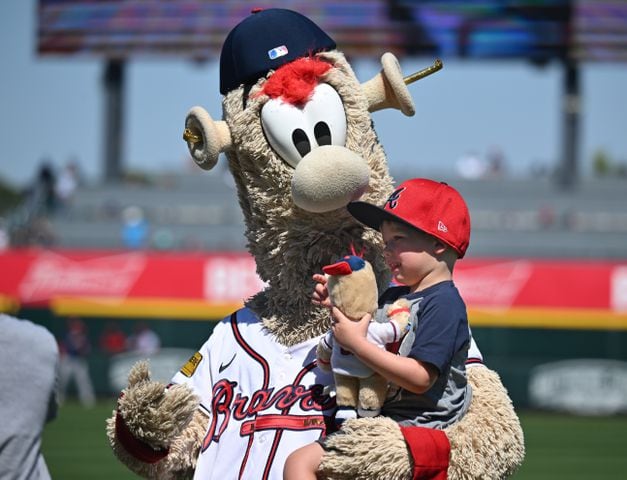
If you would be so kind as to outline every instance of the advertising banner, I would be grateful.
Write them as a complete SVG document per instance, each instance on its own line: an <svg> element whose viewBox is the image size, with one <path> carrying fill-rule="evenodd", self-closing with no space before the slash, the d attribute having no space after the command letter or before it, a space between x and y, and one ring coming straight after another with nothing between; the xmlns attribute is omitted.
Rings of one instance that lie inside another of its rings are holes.
<svg viewBox="0 0 627 480"><path fill-rule="evenodd" d="M244 300L264 288L264 284L256 273L254 260L247 252L198 254L147 252L17 250L0 252L0 307L7 309L20 306L49 307L59 314L70 314L156 318L221 318L244 304ZM467 304L471 323L476 326L587 329L627 329L627 263L576 260L490 259L465 259L456 265L454 280Z"/></svg>

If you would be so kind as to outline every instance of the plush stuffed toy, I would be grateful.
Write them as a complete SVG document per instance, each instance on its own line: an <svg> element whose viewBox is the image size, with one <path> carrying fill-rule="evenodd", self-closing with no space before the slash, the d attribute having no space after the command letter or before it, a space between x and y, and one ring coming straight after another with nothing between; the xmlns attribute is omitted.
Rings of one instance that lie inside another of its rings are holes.
<svg viewBox="0 0 627 480"><path fill-rule="evenodd" d="M317 348L317 361L320 368L332 371L334 375L337 410L335 415L336 423L340 424L349 418L366 417L373 417L379 414L385 400L388 388L387 379L360 362L355 356L341 348L334 340L333 333L330 329L321 339ZM368 313L373 315L377 308L378 292L375 275L369 262L356 255L348 255L338 262L322 268L326 275L330 301L351 320L358 321ZM368 332L368 339L383 348L400 342L409 324L409 301L399 298L389 309L390 314L387 322L370 321Z"/></svg>
<svg viewBox="0 0 627 480"><path fill-rule="evenodd" d="M245 307L217 324L208 340L172 380L171 386L151 380L146 362L134 366L112 417L107 421L107 433L115 455L132 470L146 478L249 479L282 479L283 462L292 450L318 439L334 410L333 400L323 393L333 378L315 364L315 350L319 340L328 329L328 311L312 303L313 275L342 255L346 245L352 244L372 266L380 292L390 281L383 257L380 235L355 221L344 208L348 202L358 198L381 206L394 189L384 152L376 136L370 113L390 106L412 115L415 108L395 57L383 54L381 74L361 85L345 57L326 33L304 16L289 10L271 9L254 12L233 29L225 40L220 61L220 89L223 97L223 120L214 121L202 107L193 108L186 119L184 135L193 158L203 168L213 168L221 152L225 152L244 216L248 249L255 259L258 274L268 287L245 301ZM517 417L498 375L482 365L467 371L473 394L470 410L460 422L443 431L400 426L394 421L380 417L348 420L321 462L320 479L375 479L448 478L504 478L516 470L524 456L523 434Z"/></svg>

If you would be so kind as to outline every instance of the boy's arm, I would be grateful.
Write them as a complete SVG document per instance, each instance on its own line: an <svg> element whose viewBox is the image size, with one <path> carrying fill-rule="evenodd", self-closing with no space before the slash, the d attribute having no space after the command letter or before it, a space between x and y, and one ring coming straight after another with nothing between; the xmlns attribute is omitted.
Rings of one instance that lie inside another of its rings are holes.
<svg viewBox="0 0 627 480"><path fill-rule="evenodd" d="M407 357L400 356L387 351L368 341L366 334L370 320L370 315L364 316L361 320L356 322L349 319L335 306L332 311L334 320L332 328L336 341L359 358L362 362L390 381L412 392L419 394L424 393L432 387L439 375L438 369L431 364Z"/></svg>

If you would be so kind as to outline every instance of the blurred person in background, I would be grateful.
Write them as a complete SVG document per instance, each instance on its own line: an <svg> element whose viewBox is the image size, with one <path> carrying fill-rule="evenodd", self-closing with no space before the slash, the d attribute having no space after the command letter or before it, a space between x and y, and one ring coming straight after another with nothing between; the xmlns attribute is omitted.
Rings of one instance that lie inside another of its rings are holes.
<svg viewBox="0 0 627 480"><path fill-rule="evenodd" d="M148 224L144 217L144 212L140 207L134 206L129 206L124 209L122 213L123 224L122 229L122 237L123 243L126 248L134 250L145 248L148 235Z"/></svg>
<svg viewBox="0 0 627 480"><path fill-rule="evenodd" d="M0 217L0 251L8 249L10 245L10 237L6 223L6 220L2 217Z"/></svg>
<svg viewBox="0 0 627 480"><path fill-rule="evenodd" d="M41 214L48 215L54 213L57 204L57 200L55 187L56 183L56 176L52 164L48 159L44 159L40 165L36 178L33 184L27 192L30 208L35 212L40 212Z"/></svg>
<svg viewBox="0 0 627 480"><path fill-rule="evenodd" d="M78 167L76 161L70 160L61 171L55 183L55 193L61 207L68 207L71 203L79 183L78 172Z"/></svg>
<svg viewBox="0 0 627 480"><path fill-rule="evenodd" d="M91 345L87 333L87 329L83 320L76 316L70 316L67 321L67 331L60 344L61 357L60 368L60 384L59 399L61 404L65 400L69 383L73 379L77 388L79 400L83 406L89 408L94 406L95 402L95 397L93 385L90 375L89 370L88 358L91 352Z"/></svg>
<svg viewBox="0 0 627 480"><path fill-rule="evenodd" d="M153 355L159 351L161 347L161 340L157 333L151 329L146 322L141 322L136 327L136 331L129 339L129 349L145 357L148 356Z"/></svg>
<svg viewBox="0 0 627 480"><path fill-rule="evenodd" d="M462 178L472 180L477 180L482 178L486 175L487 167L484 161L474 151L469 151L462 155L457 161L455 166L458 175Z"/></svg>
<svg viewBox="0 0 627 480"><path fill-rule="evenodd" d="M105 325L103 330L99 338L99 345L101 352L106 355L107 367L108 389L109 393L115 395L120 390L114 384L112 378L112 367L116 364L117 360L116 356L121 354L127 351L128 343L128 339L126 334L119 326L117 322L109 321Z"/></svg>
<svg viewBox="0 0 627 480"><path fill-rule="evenodd" d="M16 208L9 218L8 232L10 245L17 247L27 247L31 246L50 247L56 242L56 236L49 218L55 211L57 206L57 199L55 189L56 177L52 165L48 159L44 159L40 165L35 181L21 193L22 201Z"/></svg>
<svg viewBox="0 0 627 480"><path fill-rule="evenodd" d="M105 326L99 341L100 348L106 355L110 356L125 352L127 349L128 340L126 334L121 329L117 323L113 322L108 322Z"/></svg>
<svg viewBox="0 0 627 480"><path fill-rule="evenodd" d="M502 149L496 145L492 145L489 149L486 156L487 162L487 177L493 179L499 179L505 176L506 172L506 162L504 153Z"/></svg>
<svg viewBox="0 0 627 480"><path fill-rule="evenodd" d="M0 409L0 479L30 479L47 480L51 478L41 451L41 437L45 424L57 416L57 393L56 386L59 356L57 344L53 335L45 328L28 321L0 314L0 363L3 367L0 372L0 381L2 388Z"/></svg>

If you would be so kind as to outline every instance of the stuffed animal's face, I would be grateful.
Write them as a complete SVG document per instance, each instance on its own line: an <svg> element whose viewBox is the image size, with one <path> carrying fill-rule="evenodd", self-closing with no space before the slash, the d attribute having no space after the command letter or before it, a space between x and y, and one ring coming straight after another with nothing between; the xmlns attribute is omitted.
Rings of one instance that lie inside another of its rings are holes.
<svg viewBox="0 0 627 480"><path fill-rule="evenodd" d="M376 279L371 264L362 258L354 255L347 255L337 262L322 268L327 277L327 286L332 304L337 307L349 318L355 321L359 320L367 313L373 314L377 307L378 292Z"/></svg>

